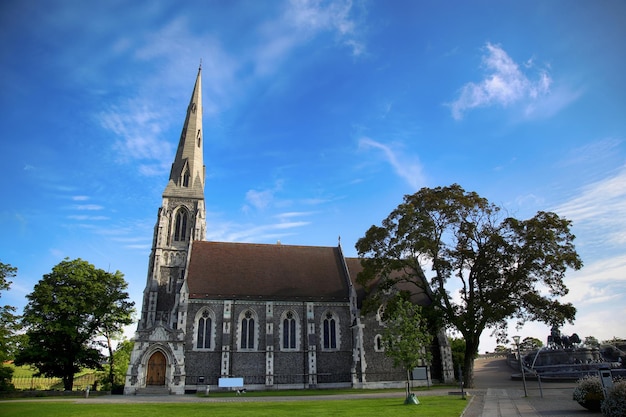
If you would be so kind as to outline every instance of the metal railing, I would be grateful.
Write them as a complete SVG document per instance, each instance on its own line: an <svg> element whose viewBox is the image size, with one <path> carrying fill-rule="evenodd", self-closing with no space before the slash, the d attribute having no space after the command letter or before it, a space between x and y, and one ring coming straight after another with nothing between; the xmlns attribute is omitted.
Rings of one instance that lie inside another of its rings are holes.
<svg viewBox="0 0 626 417"><path fill-rule="evenodd" d="M271 380L274 385L285 385L308 384L310 374L297 373L299 374L279 374L267 375L263 374L247 375L232 375L229 377L243 377L245 385L265 385L267 380ZM351 383L353 380L353 375L347 371L343 373L319 373L315 374L318 384L343 383ZM386 381L404 381L406 376L403 372L381 372L379 373L366 373L367 382ZM217 385L221 375L191 375L187 374L185 381L186 385Z"/></svg>

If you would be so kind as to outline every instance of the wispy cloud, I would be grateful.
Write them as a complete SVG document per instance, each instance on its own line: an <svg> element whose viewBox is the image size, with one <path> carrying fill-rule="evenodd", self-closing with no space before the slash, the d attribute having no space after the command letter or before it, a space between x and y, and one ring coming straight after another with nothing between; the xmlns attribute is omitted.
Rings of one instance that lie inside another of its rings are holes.
<svg viewBox="0 0 626 417"><path fill-rule="evenodd" d="M225 48L220 40L211 33L194 30L187 17L175 16L158 29L140 37L134 37L132 46L122 39L114 45L124 52L132 51L133 57L140 62L154 65L155 71L137 78L128 96L110 104L98 116L99 123L117 136L114 146L119 162L140 162L136 165L143 176L160 175L168 169L173 153L171 143L178 139L167 136L175 124L183 121L172 116L180 114L179 107L173 109L164 104L163 91L179 100L182 93L187 99L190 92L189 68L198 64L199 57L203 57L203 110L205 115L217 117L243 96L259 80L275 74L298 47L324 34L333 34L336 42L347 47L353 55L363 54L365 50L356 16L361 9L355 10L352 0L321 1L317 0L293 0L273 15L251 27L249 33L254 33L242 49L232 51ZM263 204L257 198L256 204ZM251 198L259 197L252 193Z"/></svg>
<svg viewBox="0 0 626 417"><path fill-rule="evenodd" d="M222 222L218 226L222 229L213 229L208 232L207 239L213 241L244 242L266 242L270 240L282 238L295 234L294 229L300 228L309 225L311 222L303 221L294 221L288 222L282 221L280 222L261 225L239 224L229 224Z"/></svg>
<svg viewBox="0 0 626 417"><path fill-rule="evenodd" d="M597 261L583 267L581 270L568 274L566 281L567 285L570 291L564 300L571 302L575 305L582 305L599 304L615 298L624 298L626 294L626 255L622 254L611 258Z"/></svg>
<svg viewBox="0 0 626 417"><path fill-rule="evenodd" d="M425 179L422 165L417 157L413 157L403 154L389 146L366 137L362 137L359 142L359 147L365 149L373 148L382 151L386 161L390 164L397 175L404 180L415 190L416 190L425 185Z"/></svg>
<svg viewBox="0 0 626 417"><path fill-rule="evenodd" d="M109 220L110 218L106 216L99 216L79 215L71 215L67 217L72 220L87 221L96 221Z"/></svg>
<svg viewBox="0 0 626 417"><path fill-rule="evenodd" d="M626 165L614 175L583 187L575 197L555 208L554 211L574 221L574 227L581 229L585 234L586 240L595 245L604 245L608 244L621 245L626 245Z"/></svg>
<svg viewBox="0 0 626 417"><path fill-rule="evenodd" d="M300 217L304 217L309 216L315 214L314 212L284 212L286 213L281 213L274 216L276 218L282 221L286 221L289 219Z"/></svg>
<svg viewBox="0 0 626 417"><path fill-rule="evenodd" d="M617 154L616 150L623 142L623 140L617 138L609 137L571 149L560 164L564 166L588 164L601 162L603 166L608 157Z"/></svg>
<svg viewBox="0 0 626 417"><path fill-rule="evenodd" d="M139 164L140 172L145 175L154 175L161 174L167 170L167 160L171 160L173 153L171 142L165 140L160 136L165 127L163 120L169 119L160 112L153 109L151 105L134 100L112 106L100 113L99 119L102 126L115 134L117 138L114 142L113 147L117 152L119 162L143 161Z"/></svg>
<svg viewBox="0 0 626 417"><path fill-rule="evenodd" d="M482 62L486 72L485 78L478 83L470 82L466 84L461 88L458 98L449 104L454 118L458 120L462 119L465 112L475 108L497 105L505 106L522 102L530 106L549 94L552 80L546 69L540 69L535 80L531 79L521 70L519 65L498 45L487 43L485 47L486 53L483 57ZM535 64L528 60L525 67L530 68Z"/></svg>
<svg viewBox="0 0 626 417"><path fill-rule="evenodd" d="M104 207L100 205L94 204L84 204L80 205L76 205L72 207L77 210L82 210L95 211L104 209Z"/></svg>
<svg viewBox="0 0 626 417"><path fill-rule="evenodd" d="M273 188L269 189L258 190L252 189L246 192L245 200L246 204L242 208L243 211L246 212L253 208L259 210L263 210L271 206L276 205L275 194L281 190L283 186L283 181L279 180L275 182L275 183Z"/></svg>
<svg viewBox="0 0 626 417"><path fill-rule="evenodd" d="M264 209L268 207L272 201L274 197L274 190L265 190L261 191L253 190L249 190L246 194L246 201L252 206L257 209Z"/></svg>
<svg viewBox="0 0 626 417"><path fill-rule="evenodd" d="M596 335L598 323L602 323L605 329L615 329L614 335L618 335L625 328L620 319L626 311L622 306L626 305L626 215L626 165L617 172L601 181L596 181L581 188L574 197L552 210L573 221L572 229L577 237L576 241L577 249L583 260L588 256L592 261L579 270L568 273L565 282L570 291L564 300L573 303L581 312L575 326L576 331L588 335ZM607 304L615 307L607 308Z"/></svg>
<svg viewBox="0 0 626 417"><path fill-rule="evenodd" d="M287 20L293 24L297 29L305 34L316 34L321 32L330 31L336 35L340 43L350 48L354 56L358 56L365 53L365 45L359 38L359 30L355 16L356 11L352 0L337 0L333 1L311 0L291 0L285 16Z"/></svg>

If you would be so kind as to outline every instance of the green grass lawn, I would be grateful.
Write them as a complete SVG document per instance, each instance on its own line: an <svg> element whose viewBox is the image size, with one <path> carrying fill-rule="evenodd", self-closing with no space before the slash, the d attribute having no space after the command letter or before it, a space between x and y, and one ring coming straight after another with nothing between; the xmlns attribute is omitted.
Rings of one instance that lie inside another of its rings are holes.
<svg viewBox="0 0 626 417"><path fill-rule="evenodd" d="M236 400L226 403L181 403L177 402L167 403L112 403L102 404L76 403L69 401L49 401L45 399L27 402L15 401L0 401L0 417L48 417L52 416L75 417L115 417L119 416L130 417L168 417L202 415L209 415L213 417L230 416L279 417L286 416L353 416L370 417L388 416L459 417L468 402L455 396L429 396L419 397L420 405L404 405L402 395L397 398L319 401L273 402L245 402Z"/></svg>
<svg viewBox="0 0 626 417"><path fill-rule="evenodd" d="M364 389L345 388L343 389L314 389L270 390L247 391L245 397L273 397L280 396L284 397L295 396L309 396L332 395L340 395L345 394L349 395L360 394L385 393L396 393L400 396L405 395L405 388ZM223 389L210 391L210 397L226 398L235 396L235 392L227 390ZM421 391L428 391L433 387L414 387L410 390L419 397ZM459 388L451 385L437 385L436 387L440 389L449 389L453 390ZM207 397L202 393L197 393L197 397Z"/></svg>

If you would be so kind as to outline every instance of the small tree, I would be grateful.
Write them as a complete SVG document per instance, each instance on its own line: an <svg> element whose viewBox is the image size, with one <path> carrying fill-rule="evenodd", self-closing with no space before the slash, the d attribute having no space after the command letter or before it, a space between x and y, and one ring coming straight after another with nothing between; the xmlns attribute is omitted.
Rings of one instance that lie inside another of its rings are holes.
<svg viewBox="0 0 626 417"><path fill-rule="evenodd" d="M500 354L508 353L512 350L503 345L497 345L493 353Z"/></svg>
<svg viewBox="0 0 626 417"><path fill-rule="evenodd" d="M24 310L23 322L26 326L27 343L18 354L15 362L19 365L28 364L35 366L40 375L62 378L65 391L73 389L74 374L84 367L100 369L102 357L97 338L111 329L118 329L121 323L126 323L133 309L133 302L128 302L127 285L119 271L112 274L96 268L82 259L71 260L67 258L56 266L37 283L32 293L27 296L29 301Z"/></svg>
<svg viewBox="0 0 626 417"><path fill-rule="evenodd" d="M455 380L460 381L461 374L460 373L460 369L463 365L465 361L466 348L466 344L464 338L450 338L450 344L452 356L454 372Z"/></svg>
<svg viewBox="0 0 626 417"><path fill-rule="evenodd" d="M543 347L543 342L539 339L532 337L527 337L523 339L524 340L520 343L520 347L521 351L530 351L537 350Z"/></svg>
<svg viewBox="0 0 626 417"><path fill-rule="evenodd" d="M134 347L134 343L132 340L124 339L118 344L113 353L114 360L109 361L109 365L106 366L106 374L102 381L104 390L110 390L115 393L118 389L123 388L125 382L125 378L130 360L131 354ZM111 374L114 377L111 379Z"/></svg>
<svg viewBox="0 0 626 417"><path fill-rule="evenodd" d="M584 345L588 347L594 348L598 348L600 347L600 343L598 339L596 337L592 336L586 336L584 340Z"/></svg>
<svg viewBox="0 0 626 417"><path fill-rule="evenodd" d="M384 317L385 329L382 336L382 342L386 356L393 359L394 367L402 367L406 370L407 382L406 389L408 398L410 394L410 374L413 369L421 364L429 363L431 359L430 347L432 340L432 336L428 330L427 321L421 316L421 307L407 300L397 297L391 301L385 310Z"/></svg>
<svg viewBox="0 0 626 417"><path fill-rule="evenodd" d="M123 333L123 327L132 323L132 315L134 311L133 307L134 303L127 300L127 293L123 299L120 295L120 290L126 290L128 285L125 281L122 273L117 271L113 274L100 270L96 270L96 274L104 278L97 281L107 283L101 286L99 291L101 295L100 311L96 313L101 317L100 321L101 323L96 330L105 339L108 352L109 368L108 382L113 386L115 384L114 375L115 363L117 359L112 346L112 340L119 338ZM127 357L125 364L128 365L130 357Z"/></svg>

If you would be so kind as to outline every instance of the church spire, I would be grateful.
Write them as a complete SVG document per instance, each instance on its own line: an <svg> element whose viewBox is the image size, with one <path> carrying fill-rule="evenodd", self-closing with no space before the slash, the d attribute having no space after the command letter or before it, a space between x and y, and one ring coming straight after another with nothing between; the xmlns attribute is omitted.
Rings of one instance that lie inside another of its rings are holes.
<svg viewBox="0 0 626 417"><path fill-rule="evenodd" d="M204 199L205 168L203 162L203 142L202 119L201 66L200 65L181 134L175 158L172 165L168 184L163 194L164 197L188 197Z"/></svg>

